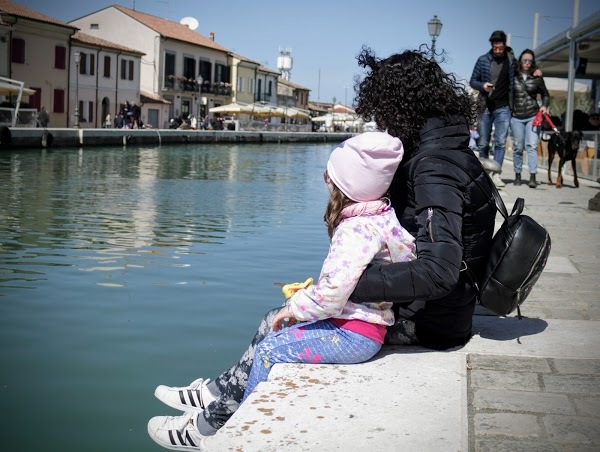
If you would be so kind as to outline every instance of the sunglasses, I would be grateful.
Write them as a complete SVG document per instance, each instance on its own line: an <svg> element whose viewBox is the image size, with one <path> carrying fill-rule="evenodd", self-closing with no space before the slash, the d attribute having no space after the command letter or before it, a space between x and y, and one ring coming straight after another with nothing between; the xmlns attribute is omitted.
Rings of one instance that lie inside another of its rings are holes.
<svg viewBox="0 0 600 452"><path fill-rule="evenodd" d="M526 58L520 60L522 61L520 62L525 63L533 63L533 59L524 59Z"/></svg>

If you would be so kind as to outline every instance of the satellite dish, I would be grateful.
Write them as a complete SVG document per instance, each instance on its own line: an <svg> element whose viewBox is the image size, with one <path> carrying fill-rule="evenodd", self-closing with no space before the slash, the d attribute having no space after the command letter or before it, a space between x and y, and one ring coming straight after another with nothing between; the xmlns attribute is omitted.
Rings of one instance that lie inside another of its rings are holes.
<svg viewBox="0 0 600 452"><path fill-rule="evenodd" d="M195 30L199 25L199 24L198 20L193 17L185 17L180 20L180 24L187 25L191 30Z"/></svg>

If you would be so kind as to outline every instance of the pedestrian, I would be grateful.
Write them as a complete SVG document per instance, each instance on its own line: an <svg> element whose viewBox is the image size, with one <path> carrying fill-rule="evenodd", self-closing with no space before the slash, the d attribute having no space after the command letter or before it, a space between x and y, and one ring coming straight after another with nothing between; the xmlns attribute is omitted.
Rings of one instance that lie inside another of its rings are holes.
<svg viewBox="0 0 600 452"><path fill-rule="evenodd" d="M538 147L540 132L540 127L533 127L532 123L538 112L547 113L549 102L549 94L542 77L534 77L532 73L536 70L535 56L533 50L525 49L519 57L515 77L513 93L513 106L511 122L511 127L513 138L513 162L515 174L514 185L519 186L522 182L521 175L523 164L523 154L524 146L527 150L527 162L530 175L528 186L533 189L537 187L536 175L537 171ZM538 96L541 97L541 108L538 103Z"/></svg>
<svg viewBox="0 0 600 452"><path fill-rule="evenodd" d="M49 120L49 116L44 106L42 106L40 111L38 115L38 119L39 125L40 127L45 128L48 126Z"/></svg>
<svg viewBox="0 0 600 452"><path fill-rule="evenodd" d="M356 306L349 299L356 282L367 265L375 263L406 262L415 258L414 238L401 226L386 194L403 155L401 140L384 132L368 132L346 140L331 153L324 176L331 195L325 213L325 221L331 242L318 282L314 285L296 291L274 317L271 323L272 331L258 344L242 402L249 396L258 383L265 381L276 363L330 363L347 364L364 362L374 356L383 344L387 326L393 325L392 303L373 302ZM187 445L171 435L181 420L180 416L167 422L163 416L151 419L147 427L153 440L166 448ZM186 432L197 445L207 433L217 431L196 411L186 418L194 423ZM156 390L157 397L168 405L183 408L178 390L162 386ZM209 392L204 398L204 404L212 398ZM287 328L282 326L288 318Z"/></svg>
<svg viewBox="0 0 600 452"><path fill-rule="evenodd" d="M105 128L111 128L112 126L112 120L111 115L112 114L108 113L105 118Z"/></svg>
<svg viewBox="0 0 600 452"><path fill-rule="evenodd" d="M470 86L480 92L479 97L485 109L479 123L480 127L479 150L481 158L489 158L489 147L493 126L494 130L494 144L493 157L502 167L505 151L506 141L511 118L510 105L515 67L514 51L506 45L506 35L501 29L493 32L489 39L492 49L485 54L479 57L475 65L470 81ZM492 176L493 183L499 188L506 186L496 171Z"/></svg>

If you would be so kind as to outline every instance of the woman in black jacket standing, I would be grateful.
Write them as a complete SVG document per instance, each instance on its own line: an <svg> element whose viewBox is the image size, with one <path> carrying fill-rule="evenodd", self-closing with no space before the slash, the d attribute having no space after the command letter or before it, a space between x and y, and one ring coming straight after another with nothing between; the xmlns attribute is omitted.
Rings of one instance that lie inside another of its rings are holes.
<svg viewBox="0 0 600 452"><path fill-rule="evenodd" d="M539 127L533 127L532 123L539 110L546 114L549 103L549 94L542 77L536 77L532 75L536 68L534 51L527 49L520 54L514 79L513 98L513 106L511 122L511 127L513 138L513 159L515 174L514 185L522 185L521 174L523 163L523 151L525 146L527 150L527 160L530 176L529 187L536 188L537 184L536 179L539 136L540 132ZM542 106L538 105L538 95L540 95Z"/></svg>
<svg viewBox="0 0 600 452"><path fill-rule="evenodd" d="M381 60L376 58L370 49L363 49L358 63L368 71L357 87L357 113L376 122L379 128L402 140L406 152L390 188L390 198L402 225L416 238L417 259L411 262L390 264L386 267L373 265L364 272L351 298L353 302L390 301L396 305L396 324L388 329L386 344L420 344L431 348L442 349L465 344L470 338L476 295L472 282L465 271L466 266L472 269L477 278L481 278L488 256L494 227L495 209L491 196L491 186L477 157L469 148L469 122L473 121L476 110L470 97L452 74L446 74L437 63L419 51L406 51Z"/></svg>

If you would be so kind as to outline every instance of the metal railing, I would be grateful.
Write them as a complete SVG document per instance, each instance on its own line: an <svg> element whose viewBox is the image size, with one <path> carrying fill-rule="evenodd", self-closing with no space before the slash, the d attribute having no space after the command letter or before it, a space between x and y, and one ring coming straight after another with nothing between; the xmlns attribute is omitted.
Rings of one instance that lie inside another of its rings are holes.
<svg viewBox="0 0 600 452"><path fill-rule="evenodd" d="M16 122L15 127L28 127L35 128L37 125L37 110L35 109L19 108ZM4 107L0 107L0 125L7 126L12 126L12 122L15 112L15 108Z"/></svg>

